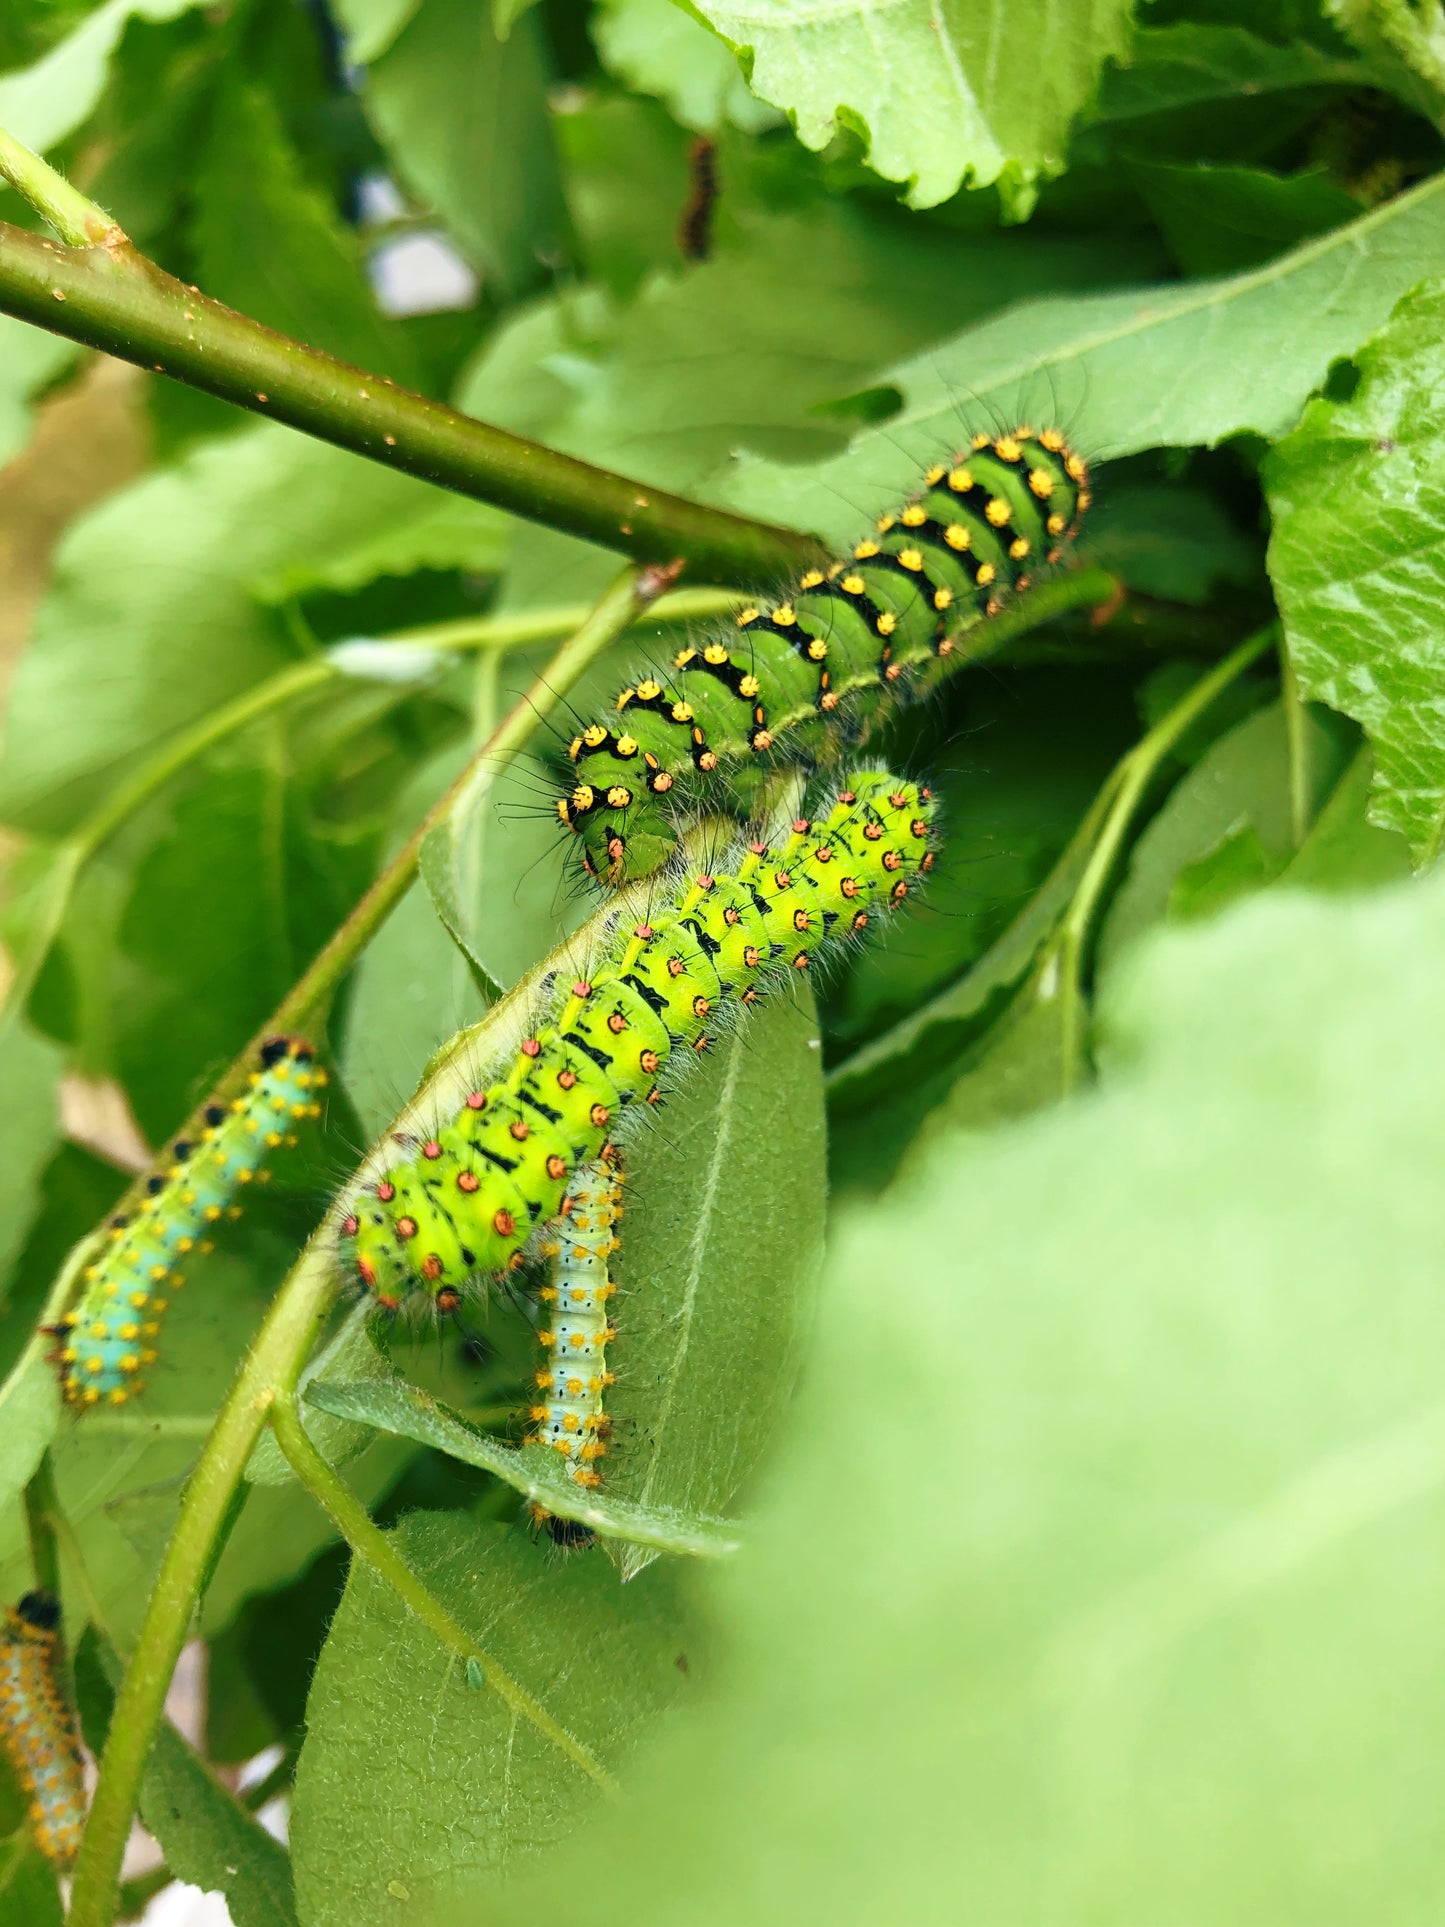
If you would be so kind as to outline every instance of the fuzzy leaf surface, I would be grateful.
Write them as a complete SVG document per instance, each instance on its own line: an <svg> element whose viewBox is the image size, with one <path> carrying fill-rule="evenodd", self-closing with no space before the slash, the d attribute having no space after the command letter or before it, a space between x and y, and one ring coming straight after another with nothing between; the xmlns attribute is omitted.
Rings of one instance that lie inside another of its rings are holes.
<svg viewBox="0 0 1445 1927"><path fill-rule="evenodd" d="M1344 899L1277 894L1142 946L1116 983L1109 1014L1118 1054L1103 1091L982 1143L953 1139L913 1184L846 1224L835 1251L814 1367L764 1504L763 1543L706 1582L728 1642L715 1697L655 1749L624 1810L596 1823L487 1911L502 1923L534 1921L546 1898L582 1878L597 1927L783 1917L844 1922L951 1918L961 1891L980 1920L1167 1919L1425 1922L1445 1901L1431 1819L1445 1785L1434 1737L1445 1711L1439 1620L1445 1605L1445 1412L1436 1365L1445 1336L1445 1201L1436 1172L1445 1119L1445 891L1433 884ZM950 1427L930 1436L917 1425L921 1336L950 1369Z"/></svg>
<svg viewBox="0 0 1445 1927"><path fill-rule="evenodd" d="M327 1638L307 1704L307 1735L298 1770L291 1832L301 1927L380 1927L406 1915L461 1919L452 1898L478 1880L504 1875L549 1850L598 1796L594 1784L462 1665L364 1564L357 1563ZM523 1533L447 1512L412 1516L396 1532L396 1549L470 1635L608 1768L614 1770L663 1711L687 1691L687 1624L670 1573L661 1567L626 1589L595 1553L562 1562Z"/></svg>
<svg viewBox="0 0 1445 1927"><path fill-rule="evenodd" d="M1091 459L1113 458L1159 446L1213 445L1246 429L1274 437L1292 428L1334 359L1351 354L1413 284L1436 267L1445 244L1445 181L1438 176L1368 214L1249 272L1215 281L1176 283L1121 293L1028 301L874 377L902 394L902 410L856 439L848 453L807 470L760 463L744 465L725 492L729 500L753 513L818 529L832 539L845 540L864 512L883 508L913 485L920 467L957 444L975 420L986 426L1046 416L1060 421Z"/></svg>

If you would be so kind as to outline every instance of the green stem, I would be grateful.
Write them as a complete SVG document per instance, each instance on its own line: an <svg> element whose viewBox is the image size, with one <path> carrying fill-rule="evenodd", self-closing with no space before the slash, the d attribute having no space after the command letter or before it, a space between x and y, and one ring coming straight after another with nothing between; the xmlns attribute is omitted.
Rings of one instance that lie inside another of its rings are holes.
<svg viewBox="0 0 1445 1927"><path fill-rule="evenodd" d="M1060 924L1053 948L1059 962L1064 1092L1071 1090L1080 1056L1082 1030L1081 977L1083 949L1096 909L1117 860L1130 824L1160 763L1196 719L1246 669L1276 642L1277 626L1271 623L1241 644L1196 683L1178 703L1127 753L1109 779L1114 795L1092 855Z"/></svg>
<svg viewBox="0 0 1445 1927"><path fill-rule="evenodd" d="M13 225L0 223L0 311L194 387L394 469L649 562L683 561L702 580L750 582L796 572L823 556L816 539L696 504L497 428L334 358L256 322L173 278L137 250L113 222L99 235L87 231L89 203L7 135L8 176L74 246L60 247Z"/></svg>
<svg viewBox="0 0 1445 1927"><path fill-rule="evenodd" d="M68 1927L110 1927L120 1864L150 1746L198 1594L252 1449L279 1393L290 1393L324 1325L337 1290L334 1212L320 1226L279 1291L225 1400L186 1487L177 1522L162 1560L112 1719L86 1835L74 1877ZM628 571L616 582L422 823L279 1007L262 1034L295 1028L314 1016L411 883L422 841L485 762L494 774L519 752L536 725L598 654L670 585L668 570ZM249 1046L217 1088L220 1094L239 1087L252 1059Z"/></svg>
<svg viewBox="0 0 1445 1927"><path fill-rule="evenodd" d="M59 1592L59 1554L55 1522L59 1514L52 1461L48 1450L43 1455L24 1492L25 1517L35 1583L37 1587L53 1593Z"/></svg>
<svg viewBox="0 0 1445 1927"><path fill-rule="evenodd" d="M105 244L114 236L124 238L118 226L107 213L78 190L54 168L4 130L0 128L0 177L6 179L51 225L67 244L83 247L94 244Z"/></svg>
<svg viewBox="0 0 1445 1927"><path fill-rule="evenodd" d="M602 1789L615 1793L615 1782L587 1747L563 1727L466 1632L397 1554L390 1539L378 1528L344 1482L315 1447L301 1422L291 1393L277 1393L270 1418L279 1446L300 1480L326 1512L355 1555L367 1563L451 1653L463 1660L472 1659L482 1666L486 1682L518 1717L524 1718Z"/></svg>
<svg viewBox="0 0 1445 1927"><path fill-rule="evenodd" d="M1291 655L1282 631L1278 645L1281 679L1281 698L1286 731L1291 833L1292 846L1298 851L1309 832L1312 795L1309 744L1309 718L1295 674Z"/></svg>

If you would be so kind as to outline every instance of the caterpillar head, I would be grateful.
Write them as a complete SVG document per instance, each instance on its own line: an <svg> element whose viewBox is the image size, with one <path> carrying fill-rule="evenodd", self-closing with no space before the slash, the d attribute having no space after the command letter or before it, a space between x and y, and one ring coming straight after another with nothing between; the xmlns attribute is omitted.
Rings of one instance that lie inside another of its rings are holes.
<svg viewBox="0 0 1445 1927"><path fill-rule="evenodd" d="M585 864L589 874L613 888L656 871L670 860L679 843L672 817L648 794L621 805L609 803L584 784L558 802L559 819L582 838Z"/></svg>

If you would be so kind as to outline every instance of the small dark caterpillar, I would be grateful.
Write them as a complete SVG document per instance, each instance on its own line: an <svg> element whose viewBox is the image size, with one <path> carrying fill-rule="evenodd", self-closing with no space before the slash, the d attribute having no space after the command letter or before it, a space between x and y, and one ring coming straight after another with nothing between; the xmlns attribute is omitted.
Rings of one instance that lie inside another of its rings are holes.
<svg viewBox="0 0 1445 1927"><path fill-rule="evenodd" d="M570 1193L572 1209L543 1251L554 1268L539 1296L550 1308L550 1326L538 1335L549 1356L549 1366L536 1372L536 1385L547 1397L530 1408L534 1441L550 1446L567 1460L575 1483L591 1489L602 1483L596 1462L606 1455L609 1420L603 1404L604 1390L615 1381L607 1365L607 1346L617 1335L608 1309L617 1289L610 1275L610 1258L620 1245L615 1229L622 1215L621 1178L615 1159L605 1158L576 1172Z"/></svg>
<svg viewBox="0 0 1445 1927"><path fill-rule="evenodd" d="M28 1814L32 1835L40 1852L59 1869L69 1868L79 1849L86 1813L83 1767L74 1718L62 1681L59 1602L52 1593L37 1590L26 1594L16 1606L7 1608L0 1634L0 1734L17 1777L29 1800Z"/></svg>
<svg viewBox="0 0 1445 1927"><path fill-rule="evenodd" d="M746 815L774 762L828 763L869 725L888 700L913 698L949 671L961 633L1000 613L1011 596L1028 587L1038 567L1058 561L1090 502L1087 466L1057 430L1021 427L992 441L979 435L970 454L927 470L921 491L840 562L805 574L786 598L743 609L731 632L677 653L670 676L648 675L619 693L614 710L626 719L594 722L573 739L567 752L576 772L557 809L561 822L582 837L587 869L613 883L652 873L676 848L678 823L702 806L719 770L729 773L729 808Z"/></svg>
<svg viewBox="0 0 1445 1927"><path fill-rule="evenodd" d="M719 190L716 161L716 142L705 136L698 136L690 145L688 157L692 183L692 192L679 224L678 245L684 259L693 262L707 261L711 253L712 221Z"/></svg>
<svg viewBox="0 0 1445 1927"><path fill-rule="evenodd" d="M512 1068L497 1084L470 1093L457 1116L361 1191L343 1226L360 1280L384 1307L397 1308L415 1293L426 1293L441 1312L455 1311L466 1279L519 1268L531 1237L571 1211L579 1171L604 1157L616 1134L661 1099L660 1079L670 1062L708 1047L712 1025L756 1001L760 989L787 971L804 969L830 941L861 932L874 909L886 909L906 897L913 876L931 867L932 806L928 792L880 771L855 776L816 823L800 817L780 850L759 839L747 845L730 871L659 885L659 909L645 922L614 926L593 976L553 993L552 1017L522 1044Z"/></svg>
<svg viewBox="0 0 1445 1927"><path fill-rule="evenodd" d="M270 1176L262 1167L272 1148L296 1143L295 1124L321 1114L314 1094L326 1084L326 1073L313 1065L311 1046L296 1038L268 1039L247 1092L228 1107L211 1106L198 1142L176 1141L167 1168L150 1176L147 1196L133 1215L112 1220L110 1249L86 1270L83 1294L63 1324L54 1329L62 1341L59 1357L64 1397L81 1409L103 1401L118 1404L143 1392L138 1373L156 1357L153 1343L169 1301L165 1294L185 1285L176 1263L194 1250L207 1251L206 1230L224 1216L239 1216L234 1194L243 1184Z"/></svg>

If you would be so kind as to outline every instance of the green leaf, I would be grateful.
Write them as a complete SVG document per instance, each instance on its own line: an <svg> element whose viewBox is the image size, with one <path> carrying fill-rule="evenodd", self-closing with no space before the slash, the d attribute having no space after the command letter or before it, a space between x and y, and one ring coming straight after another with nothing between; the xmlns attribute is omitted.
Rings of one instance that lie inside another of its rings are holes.
<svg viewBox="0 0 1445 1927"><path fill-rule="evenodd" d="M260 87L233 80L219 87L208 116L208 140L193 177L192 241L196 258L196 277L208 293L256 319L357 366L416 389L422 383L421 371L404 334L377 311L355 237L341 228L334 211L305 177L299 155L288 137L275 99Z"/></svg>
<svg viewBox="0 0 1445 1927"><path fill-rule="evenodd" d="M364 1300L354 1306L335 1332L307 1363L299 1376L298 1387L304 1391L314 1380L324 1377L350 1384L388 1381L393 1374L373 1307ZM317 1450L334 1466L346 1465L365 1449L374 1435L368 1427L335 1420L330 1415L308 1407L302 1409L302 1421ZM246 1467L246 1479L255 1486L284 1486L294 1482L294 1472L268 1428L256 1442Z"/></svg>
<svg viewBox="0 0 1445 1927"><path fill-rule="evenodd" d="M1445 721L1438 698L1445 648L1436 610L1445 587L1445 553L1438 534L1445 507L1445 407L1441 401L1442 332L1445 328L1445 283L1432 280L1405 296L1387 322L1353 357L1359 380L1349 401L1317 400L1300 426L1269 458L1264 474L1274 523L1269 565L1301 691L1358 719L1370 738L1378 768L1371 820L1404 833L1419 864L1433 860L1445 831Z"/></svg>
<svg viewBox="0 0 1445 1927"><path fill-rule="evenodd" d="M883 428L863 432L847 454L804 471L761 463L744 467L726 492L731 501L769 519L803 524L842 541L857 522L861 475L868 476L868 508L887 505L912 486L920 467L960 440L960 414L993 423L1052 414L1093 459L1107 459L1158 446L1211 445L1247 429L1272 437L1289 430L1334 358L1351 353L1406 289L1437 264L1445 244L1445 177L1436 177L1358 220L1246 274L1223 280L1025 303L875 377L899 389L905 405Z"/></svg>
<svg viewBox="0 0 1445 1927"><path fill-rule="evenodd" d="M842 11L816 0L696 0L695 10L740 54L755 94L788 112L803 143L820 150L845 126L863 139L871 167L888 180L907 182L911 204L925 208L950 197L961 185L986 186L1004 177L1017 189L1062 169L1070 122L1091 96L1104 60L1127 51L1131 10L1126 0L1069 0L1048 10L954 0L937 7L922 0L859 0Z"/></svg>
<svg viewBox="0 0 1445 1927"><path fill-rule="evenodd" d="M1137 952L1112 1001L1120 1064L1103 1093L990 1140L946 1143L914 1184L841 1227L808 1385L765 1497L764 1541L701 1588L725 1644L715 1693L659 1740L627 1800L501 1896L482 1880L456 1904L509 1927L584 1886L591 1927L725 1920L942 1920L1039 1921L1425 1921L1445 1898L1430 1818L1441 1797L1444 1423L1437 1364L1445 1332L1438 1266L1445 1230L1437 1151L1445 1130L1445 891L1411 886L1354 900L1281 893ZM924 1395L928 1376L947 1383L946 1424Z"/></svg>
<svg viewBox="0 0 1445 1927"><path fill-rule="evenodd" d="M13 1015L0 1028L0 1088L6 1094L0 1126L0 1279L4 1278L24 1241L36 1210L39 1179L59 1138L59 1086L64 1063L63 1054Z"/></svg>
<svg viewBox="0 0 1445 1927"><path fill-rule="evenodd" d="M28 1827L23 1824L0 1843L0 1927L63 1927L63 1909L54 1871L34 1847Z"/></svg>
<svg viewBox="0 0 1445 1927"><path fill-rule="evenodd" d="M1367 811L1374 778L1373 760L1367 748L1360 750L1342 777L1286 873L1289 881L1302 887L1326 890L1366 888L1405 880L1411 869L1408 847L1400 835L1368 822Z"/></svg>
<svg viewBox="0 0 1445 1927"><path fill-rule="evenodd" d="M1184 486L1163 488L1157 482L1147 487L1121 483L1107 488L1080 542L1081 556L1118 574L1129 590L1144 595L1204 608L1221 588L1262 588L1263 565L1259 542L1248 539L1214 496L1201 489Z"/></svg>
<svg viewBox="0 0 1445 1927"><path fill-rule="evenodd" d="M59 1429L62 1415L57 1374L46 1355L55 1341L39 1335L29 1343L0 1387L0 1436L3 1440L3 1451L0 1455L0 1503L8 1513L17 1511L15 1504Z"/></svg>
<svg viewBox="0 0 1445 1927"><path fill-rule="evenodd" d="M586 271L621 299L632 296L653 270L676 270L682 261L678 227L691 190L686 135L652 102L624 96L589 95L563 96L567 111L557 113L554 125L567 172L568 197ZM663 0L667 10L711 47L726 54L712 37Z"/></svg>
<svg viewBox="0 0 1445 1927"><path fill-rule="evenodd" d="M70 34L29 67L0 77L0 126L42 154L74 132L94 110L106 83L110 60L130 19L159 22L175 19L198 4L198 0L107 0L84 18Z"/></svg>
<svg viewBox="0 0 1445 1927"><path fill-rule="evenodd" d="M306 1400L318 1410L358 1426L367 1426L424 1444L491 1473L551 1513L589 1525L600 1537L621 1539L650 1550L704 1558L723 1556L737 1550L736 1528L726 1521L656 1504L638 1504L613 1497L606 1487L591 1493L577 1486L552 1452L539 1447L514 1448L480 1432L426 1392L395 1380L383 1383L350 1384L316 1381L307 1388Z"/></svg>
<svg viewBox="0 0 1445 1927"><path fill-rule="evenodd" d="M476 1690L465 1669L359 1560L322 1652L307 1708L307 1734L298 1769L291 1831L301 1927L377 1927L400 1917L459 1920L473 1915L447 1912L453 1894L547 1854L595 1799L597 1788L490 1690ZM623 1590L606 1562L591 1554L563 1561L525 1535L454 1514L414 1515L394 1535L399 1553L467 1632L609 1768L615 1768L687 1687L689 1631L671 1574L660 1568Z"/></svg>
<svg viewBox="0 0 1445 1927"><path fill-rule="evenodd" d="M296 1918L288 1853L237 1800L167 1720L161 1720L139 1791L141 1819L163 1849L170 1874L206 1891L223 1893L234 1927L295 1927ZM96 1752L109 1725L123 1668L115 1654L91 1634L83 1641L76 1658L77 1682L86 1712L87 1737Z"/></svg>
<svg viewBox="0 0 1445 1927"><path fill-rule="evenodd" d="M1360 201L1331 182L1320 167L1285 176L1254 167L1161 165L1135 162L1129 171L1185 275L1219 275L1250 268L1313 236L1329 231L1359 216Z"/></svg>
<svg viewBox="0 0 1445 1927"><path fill-rule="evenodd" d="M1355 44L1374 59L1382 74L1382 82L1438 124L1445 102L1445 31L1437 7L1412 0L1324 0L1325 12Z"/></svg>
<svg viewBox="0 0 1445 1927"><path fill-rule="evenodd" d="M404 24L366 70L363 97L368 114L402 177L443 218L456 242L504 297L514 295L540 280L544 263L557 260L566 242L566 217L546 103L547 69L536 15L518 19L503 42L494 30L490 8L467 0L421 0ZM340 7L344 26L351 26L350 0Z"/></svg>
<svg viewBox="0 0 1445 1927"><path fill-rule="evenodd" d="M368 66L384 54L417 11L422 0L342 0L335 10L345 32L347 57L358 66Z"/></svg>
<svg viewBox="0 0 1445 1927"><path fill-rule="evenodd" d="M1090 124L1119 127L1181 109L1208 107L1280 93L1330 85L1358 87L1369 82L1373 70L1341 48L1330 50L1296 33L1268 39L1253 6L1246 16L1261 27L1259 32L1221 20L1180 20L1163 26L1139 25L1127 63L1105 67L1097 102L1089 118Z"/></svg>
<svg viewBox="0 0 1445 1927"><path fill-rule="evenodd" d="M778 124L778 111L754 97L731 49L675 0L602 0L592 18L591 31L604 67L635 92L651 95L663 101L674 120L701 133L715 134L726 122L752 132Z"/></svg>
<svg viewBox="0 0 1445 1927"><path fill-rule="evenodd" d="M1227 850L1226 871L1242 883L1251 872L1238 866L1254 850L1256 880L1263 885L1284 871L1294 853L1291 753L1282 705L1276 703L1243 721L1213 745L1176 787L1133 848L1127 869L1099 938L1096 968L1105 973L1126 947L1168 915L1198 913L1197 890L1212 883L1197 867ZM1303 719L1303 799L1308 823L1337 784L1348 752L1323 723L1306 713ZM1233 841L1248 831L1253 844L1238 848ZM1186 877L1184 896L1177 894Z"/></svg>
<svg viewBox="0 0 1445 1927"><path fill-rule="evenodd" d="M822 1249L827 1173L819 1030L811 996L787 994L791 987L721 1042L665 1108L660 1124L629 1145L615 1313L618 1382L606 1401L616 1423L601 1495L607 1501L686 1515L715 1515L731 1508L761 1458L792 1388ZM619 1569L628 1578L649 1561L633 1542L619 1550Z"/></svg>
<svg viewBox="0 0 1445 1927"><path fill-rule="evenodd" d="M0 769L0 813L41 831L69 828L134 759L284 664L288 654L252 591L333 550L350 552L415 520L430 522L437 498L431 487L276 426L264 425L202 445L173 468L151 473L73 522L58 552L54 580L12 686L5 760Z"/></svg>

